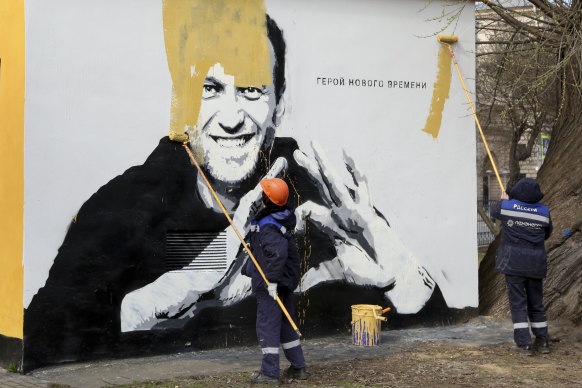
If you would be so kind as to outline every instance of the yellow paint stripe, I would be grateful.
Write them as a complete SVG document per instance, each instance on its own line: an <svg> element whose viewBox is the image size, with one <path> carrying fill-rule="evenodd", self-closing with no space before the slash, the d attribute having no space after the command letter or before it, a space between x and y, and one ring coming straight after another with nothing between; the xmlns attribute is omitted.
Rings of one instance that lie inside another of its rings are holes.
<svg viewBox="0 0 582 388"><path fill-rule="evenodd" d="M437 78L434 84L433 94L429 114L423 131L432 135L433 138L437 138L441 127L443 110L444 110L445 100L449 98L449 94L452 77L451 63L452 59L448 50L444 45L441 45L438 55L438 69Z"/></svg>
<svg viewBox="0 0 582 388"><path fill-rule="evenodd" d="M0 233L2 240L0 247L0 334L10 337L22 338L23 322L23 268L22 264L23 244L24 159L24 121L25 49L24 0L0 0L0 167Z"/></svg>

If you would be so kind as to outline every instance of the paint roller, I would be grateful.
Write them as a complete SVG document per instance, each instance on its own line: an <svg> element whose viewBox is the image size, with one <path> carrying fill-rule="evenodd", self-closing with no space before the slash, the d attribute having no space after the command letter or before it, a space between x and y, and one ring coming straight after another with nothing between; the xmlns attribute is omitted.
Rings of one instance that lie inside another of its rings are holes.
<svg viewBox="0 0 582 388"><path fill-rule="evenodd" d="M238 230L219 198L206 177L198 162L197 162L188 145L189 136L185 133L177 133L173 131L170 131L169 136L170 140L181 143L188 154L191 161L196 167L199 173L202 177L210 190L213 196L219 205L241 243L259 272L267 286L270 285L262 269ZM284 314L295 331L300 338L302 336L297 326L282 302L278 295L277 296L276 300Z"/></svg>
<svg viewBox="0 0 582 388"><path fill-rule="evenodd" d="M505 189L494 161L483 131L479 121L474 107L467 89L463 78L461 74L460 69L452 48L452 44L457 43L459 39L457 35L438 35L437 38L438 42L439 42L447 47L452 58L459 77L463 88L471 109L482 139L486 149L488 155L493 167L496 177L503 192L505 192Z"/></svg>
<svg viewBox="0 0 582 388"><path fill-rule="evenodd" d="M189 139L187 134L185 133L177 133L173 131L170 131L169 134L169 139L172 141L185 144L186 143L187 143Z"/></svg>

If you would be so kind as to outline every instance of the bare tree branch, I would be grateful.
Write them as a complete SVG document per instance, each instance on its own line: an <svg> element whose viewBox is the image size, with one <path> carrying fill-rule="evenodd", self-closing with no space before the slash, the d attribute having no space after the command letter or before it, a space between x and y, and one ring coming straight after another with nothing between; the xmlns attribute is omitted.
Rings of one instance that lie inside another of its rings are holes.
<svg viewBox="0 0 582 388"><path fill-rule="evenodd" d="M543 31L541 31L534 26L524 22L520 21L508 12L507 9L499 5L488 0L482 0L484 4L485 4L497 14L504 21L509 25L512 26L519 31L524 31L532 37L540 42L547 42L554 45L558 43L557 38Z"/></svg>

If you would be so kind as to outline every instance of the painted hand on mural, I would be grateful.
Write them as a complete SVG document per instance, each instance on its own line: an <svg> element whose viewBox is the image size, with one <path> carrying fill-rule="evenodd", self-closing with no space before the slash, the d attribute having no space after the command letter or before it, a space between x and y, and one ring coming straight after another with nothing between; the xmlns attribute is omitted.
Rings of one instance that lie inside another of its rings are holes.
<svg viewBox="0 0 582 388"><path fill-rule="evenodd" d="M122 302L121 309L121 321L122 331L145 330L150 329L163 320L193 317L200 296L208 291L215 290L215 298L226 304L232 303L242 299L249 295L251 291L251 283L249 278L240 274L240 265L244 255L242 245L232 226L226 229L227 246L226 251L226 271L213 270L209 271L175 271L167 272L151 283L126 295ZM232 221L243 238L248 234L253 213L251 209L261 198L262 188L258 183L255 188L242 197L232 217ZM281 156L272 165L265 178L277 177L287 166L287 160Z"/></svg>
<svg viewBox="0 0 582 388"><path fill-rule="evenodd" d="M315 162L300 151L295 151L294 156L297 162L308 171L311 176L318 184L320 193L326 204L322 205L309 201L297 208L296 213L299 223L296 229L303 230L306 218L334 239L337 257L308 270L302 278L301 288L304 292L322 282L335 281L343 281L354 284L373 286L385 290L384 294L392 303L399 313L416 313L421 309L432 294L435 283L413 255L402 243L397 235L379 211L372 205L366 177L356 168L353 160L344 152L344 160L347 170L353 181L353 187L345 186L317 143L312 142Z"/></svg>

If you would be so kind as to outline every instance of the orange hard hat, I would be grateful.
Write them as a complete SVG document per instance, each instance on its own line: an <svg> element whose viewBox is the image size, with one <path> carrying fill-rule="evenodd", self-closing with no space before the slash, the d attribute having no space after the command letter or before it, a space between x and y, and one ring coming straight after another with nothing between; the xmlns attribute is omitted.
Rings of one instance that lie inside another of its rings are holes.
<svg viewBox="0 0 582 388"><path fill-rule="evenodd" d="M269 199L275 204L279 206L286 205L289 194L289 190L287 185L284 180L277 178L273 178L271 179L264 179L259 182L264 192Z"/></svg>

